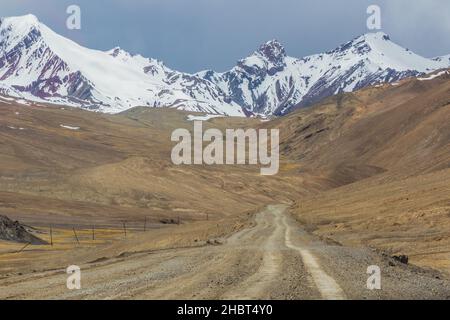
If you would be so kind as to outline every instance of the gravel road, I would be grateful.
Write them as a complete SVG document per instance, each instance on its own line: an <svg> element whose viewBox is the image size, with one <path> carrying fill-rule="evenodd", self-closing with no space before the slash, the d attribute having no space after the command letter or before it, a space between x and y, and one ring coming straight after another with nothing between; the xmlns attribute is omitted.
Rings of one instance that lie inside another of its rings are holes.
<svg viewBox="0 0 450 320"><path fill-rule="evenodd" d="M295 220L286 213L287 207L282 204L268 207L256 216L254 226L240 231L225 239L220 239L212 245L197 248L164 250L156 252L130 253L80 266L82 289L69 291L66 287L67 274L64 269L26 274L0 279L0 299L299 299L303 300L310 299L450 299L450 282L435 272L424 270L397 262L369 248L351 248L321 240L305 231ZM381 290L367 290L367 267L377 265L381 270Z"/></svg>

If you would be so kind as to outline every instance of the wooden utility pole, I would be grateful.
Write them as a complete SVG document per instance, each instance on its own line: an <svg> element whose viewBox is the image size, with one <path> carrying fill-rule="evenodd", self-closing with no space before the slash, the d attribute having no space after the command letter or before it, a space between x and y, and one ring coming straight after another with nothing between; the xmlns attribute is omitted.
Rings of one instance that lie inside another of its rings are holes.
<svg viewBox="0 0 450 320"><path fill-rule="evenodd" d="M20 249L17 253L20 253L21 252L32 243L30 242L28 243Z"/></svg>
<svg viewBox="0 0 450 320"><path fill-rule="evenodd" d="M75 237L78 244L80 244L77 234L74 227L73 228L73 232Z"/></svg>
<svg viewBox="0 0 450 320"><path fill-rule="evenodd" d="M127 236L126 223L127 222L123 222L123 226L125 237Z"/></svg>
<svg viewBox="0 0 450 320"><path fill-rule="evenodd" d="M92 240L95 241L95 225L93 225L92 230Z"/></svg>
<svg viewBox="0 0 450 320"><path fill-rule="evenodd" d="M52 247L53 245L53 241L52 230L52 226L50 226L50 243Z"/></svg>
<svg viewBox="0 0 450 320"><path fill-rule="evenodd" d="M146 232L146 225L147 219L145 216L144 225L144 232Z"/></svg>

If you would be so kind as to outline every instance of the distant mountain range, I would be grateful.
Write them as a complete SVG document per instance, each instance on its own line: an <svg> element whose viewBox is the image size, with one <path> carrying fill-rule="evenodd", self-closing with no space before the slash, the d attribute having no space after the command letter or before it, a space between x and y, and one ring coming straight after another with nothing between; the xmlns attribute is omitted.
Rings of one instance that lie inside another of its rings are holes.
<svg viewBox="0 0 450 320"><path fill-rule="evenodd" d="M85 48L55 33L32 15L18 17L1 18L0 23L0 94L35 101L69 105L109 113L117 113L136 106L169 107L184 110L232 116L246 116L254 114L273 115L283 115L295 108L307 106L329 96L343 92L349 92L371 85L394 82L406 77L422 75L440 69L450 67L450 55L431 59L422 57L393 43L385 33L370 33L357 38L331 51L298 59L287 55L283 46L276 40L269 41L248 57L239 61L233 69L222 74L211 70L190 74L171 70L160 61L131 54L119 48L104 52Z"/></svg>

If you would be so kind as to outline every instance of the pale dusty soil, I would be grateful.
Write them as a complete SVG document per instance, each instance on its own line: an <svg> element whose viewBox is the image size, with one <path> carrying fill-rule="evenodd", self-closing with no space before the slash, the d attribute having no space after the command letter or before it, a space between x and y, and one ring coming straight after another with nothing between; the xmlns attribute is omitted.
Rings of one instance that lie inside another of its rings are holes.
<svg viewBox="0 0 450 320"><path fill-rule="evenodd" d="M406 179L389 182L383 182L381 177L377 177L325 192L314 197L304 198L295 206L294 214L301 223L308 226L308 230L324 238L330 238L344 245L355 247L360 246L377 248L391 255L407 255L411 264L426 268L431 268L445 273L450 277L450 169L445 169L437 172Z"/></svg>
<svg viewBox="0 0 450 320"><path fill-rule="evenodd" d="M255 216L253 227L246 227L228 237L219 238L218 244L181 249L154 250L123 254L80 265L82 272L82 290L70 291L66 288L66 275L63 267L51 270L9 276L0 280L0 299L191 299L350 299L450 299L450 281L438 278L439 274L392 262L373 250L362 248L350 248L324 242L306 232L297 222L286 213L286 205L268 207ZM382 290L371 291L366 288L366 270L369 265L378 265L382 272Z"/></svg>

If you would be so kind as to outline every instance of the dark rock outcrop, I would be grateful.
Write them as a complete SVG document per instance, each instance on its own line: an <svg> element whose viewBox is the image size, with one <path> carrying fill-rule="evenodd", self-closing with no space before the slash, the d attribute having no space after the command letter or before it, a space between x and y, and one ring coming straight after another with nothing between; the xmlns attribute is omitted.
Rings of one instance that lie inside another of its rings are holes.
<svg viewBox="0 0 450 320"><path fill-rule="evenodd" d="M33 235L25 229L26 228L17 221L11 221L8 217L0 215L0 239L3 240L16 242L23 243L29 243L34 245L38 245L47 244L47 242Z"/></svg>

